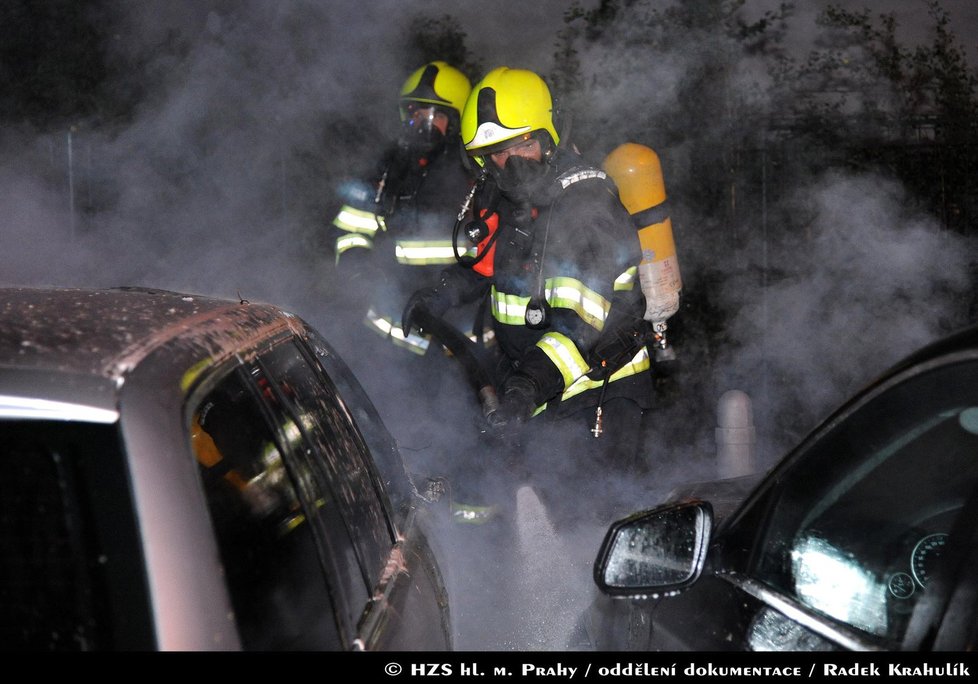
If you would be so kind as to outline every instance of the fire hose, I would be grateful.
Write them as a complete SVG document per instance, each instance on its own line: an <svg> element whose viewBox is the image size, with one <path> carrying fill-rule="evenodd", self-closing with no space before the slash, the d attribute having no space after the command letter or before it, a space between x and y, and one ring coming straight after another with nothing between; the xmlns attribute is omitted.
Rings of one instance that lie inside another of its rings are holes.
<svg viewBox="0 0 978 684"><path fill-rule="evenodd" d="M486 366L477 343L443 319L434 315L423 306L416 314L418 326L423 330L431 334L440 343L460 362L467 377L475 390L484 414L487 417L499 409L499 402L492 374Z"/></svg>

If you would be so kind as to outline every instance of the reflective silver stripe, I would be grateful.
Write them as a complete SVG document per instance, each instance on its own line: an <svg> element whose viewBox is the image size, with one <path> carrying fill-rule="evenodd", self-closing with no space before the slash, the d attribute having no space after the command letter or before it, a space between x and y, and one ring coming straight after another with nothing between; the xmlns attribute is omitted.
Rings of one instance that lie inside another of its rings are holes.
<svg viewBox="0 0 978 684"><path fill-rule="evenodd" d="M372 249L373 243L372 239L368 236L355 234L347 234L341 236L336 239L336 245L335 249L337 260L341 254L350 249L355 248L359 248Z"/></svg>
<svg viewBox="0 0 978 684"><path fill-rule="evenodd" d="M409 336L405 336L401 327L393 323L390 318L378 314L370 307L365 317L365 324L371 329L390 339L395 344L420 355L426 352L430 343L430 339L412 332Z"/></svg>
<svg viewBox="0 0 978 684"><path fill-rule="evenodd" d="M601 170L592 168L593 169L587 169L566 175L559 178L558 179L563 189L579 181L591 178L599 178L603 179L607 178L607 174Z"/></svg>
<svg viewBox="0 0 978 684"><path fill-rule="evenodd" d="M549 304L554 307L570 309L574 311L587 323L598 330L602 330L611 306L610 301L586 286L579 280L567 277L549 278L545 284L545 296ZM501 323L513 325L524 325L525 310L531 298L522 296L502 293L492 286L491 305L493 317Z"/></svg>
<svg viewBox="0 0 978 684"><path fill-rule="evenodd" d="M517 325L523 325L525 322L525 310L530 298L516 295L506 294L498 291L493 284L491 291L491 306L493 318L504 324Z"/></svg>
<svg viewBox="0 0 978 684"><path fill-rule="evenodd" d="M614 286L614 291L629 291L633 289L635 280L637 275L637 266L633 266L620 275L615 281Z"/></svg>
<svg viewBox="0 0 978 684"><path fill-rule="evenodd" d="M450 264L456 262L455 249L451 241L437 240L424 241L420 240L398 240L395 246L395 255L398 262L403 264L416 265L441 264ZM477 247L473 246L464 253L469 256L475 256Z"/></svg>
<svg viewBox="0 0 978 684"><path fill-rule="evenodd" d="M348 232L361 233L367 235L372 236L377 232L378 228L384 228L384 224L382 218L371 212L353 208L345 204L334 219L332 223L339 228Z"/></svg>
<svg viewBox="0 0 978 684"><path fill-rule="evenodd" d="M598 330L602 330L611 306L610 301L586 286L579 280L567 277L559 277L546 280L546 297L551 306L574 310L583 320Z"/></svg>
<svg viewBox="0 0 978 684"><path fill-rule="evenodd" d="M426 353L431 343L431 336L423 336L413 332L410 336L405 337L403 330L399 324L393 323L391 317L379 315L374 309L370 308L364 318L364 324L373 331L387 338L394 344L421 355ZM487 345L494 342L494 331L483 331L482 342ZM469 331L464 334L474 342L479 343L479 339L473 332ZM446 347L442 346L442 350L446 355L451 356L451 351Z"/></svg>

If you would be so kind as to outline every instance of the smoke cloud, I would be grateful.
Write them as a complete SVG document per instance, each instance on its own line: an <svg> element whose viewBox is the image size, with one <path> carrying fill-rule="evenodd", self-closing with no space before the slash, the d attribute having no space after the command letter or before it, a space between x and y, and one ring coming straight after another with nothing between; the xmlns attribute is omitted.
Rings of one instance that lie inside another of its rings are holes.
<svg viewBox="0 0 978 684"><path fill-rule="evenodd" d="M322 235L336 208L335 184L373 163L396 126L396 92L409 69L394 49L409 22L404 7L422 9L421 3L281 2L116 3L104 15L114 28L110 56L121 75L115 87L140 96L133 117L124 121L79 120L70 130L36 132L23 125L0 131L0 284L19 286L143 286L276 303L308 320L340 350L380 406L413 471L427 473L457 450L476 448L479 408L460 375L448 375L438 391L446 412L432 416L410 411L410 380L357 356L365 333L358 319L335 304L339 290ZM960 301L971 286L974 246L913 209L900 186L876 176L830 173L792 191L779 209L808 217L804 236L779 231L779 212L753 218L751 229L728 225L684 202L683 183L694 181L698 167L682 134L659 147L672 206L673 223L687 295L711 278L722 283L712 306L731 314L723 345L715 349L687 331L676 351L687 369L705 360L708 372L683 384L681 396L664 397L646 423L646 456L652 473L648 480L603 483L617 516L656 504L678 483L716 478L714 434L716 401L727 389L744 389L754 400L760 466L767 468L835 405L909 351L966 322ZM522 489L516 500L517 547L499 550L492 532L435 527L451 591L457 648L477 650L563 649L569 647L577 619L593 595L589 571L608 520L563 535L555 533L537 497ZM684 79L719 48L692 36L683 49L650 58L599 45L579 57L593 74L615 68L621 75L592 102L607 127L587 152L596 163L613 147L642 133L629 127L676 96ZM549 72L552 42L543 27L560 30L560 2L548 5L546 18L525 6L501 9L508 24L531 24L538 40L493 44L484 30L480 3L464 3L456 9L487 67L502 63ZM729 64L731 89L751 90L760 108L769 84L756 63L738 60ZM569 498L578 496L580 484L570 472L562 476Z"/></svg>

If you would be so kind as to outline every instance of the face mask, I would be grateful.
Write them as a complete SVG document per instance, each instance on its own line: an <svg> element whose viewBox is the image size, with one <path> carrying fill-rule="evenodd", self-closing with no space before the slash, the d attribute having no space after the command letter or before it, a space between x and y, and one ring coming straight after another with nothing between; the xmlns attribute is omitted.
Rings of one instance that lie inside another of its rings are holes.
<svg viewBox="0 0 978 684"><path fill-rule="evenodd" d="M426 155L440 148L445 140L445 135L435 126L428 122L423 122L419 125L410 125L414 122L409 121L403 127L400 139L401 144L413 153L420 155Z"/></svg>
<svg viewBox="0 0 978 684"><path fill-rule="evenodd" d="M504 167L500 169L490 161L487 165L496 181L500 191L510 199L518 202L529 200L545 179L547 174L548 166L545 162L532 160L517 156L512 156L507 159Z"/></svg>

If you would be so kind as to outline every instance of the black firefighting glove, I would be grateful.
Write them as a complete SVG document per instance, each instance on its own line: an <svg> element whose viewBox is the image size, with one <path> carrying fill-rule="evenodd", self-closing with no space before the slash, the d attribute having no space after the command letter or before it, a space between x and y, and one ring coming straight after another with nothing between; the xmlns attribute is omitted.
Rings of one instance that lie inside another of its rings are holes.
<svg viewBox="0 0 978 684"><path fill-rule="evenodd" d="M403 311L401 318L401 328L406 338L410 334L411 328L421 328L419 319L425 313L438 318L444 315L450 306L450 301L444 289L443 284L419 289L411 295Z"/></svg>
<svg viewBox="0 0 978 684"><path fill-rule="evenodd" d="M487 416L487 421L492 429L498 431L508 431L521 425L530 418L536 407L536 388L533 382L527 377L523 375L512 375L504 384L498 408Z"/></svg>

